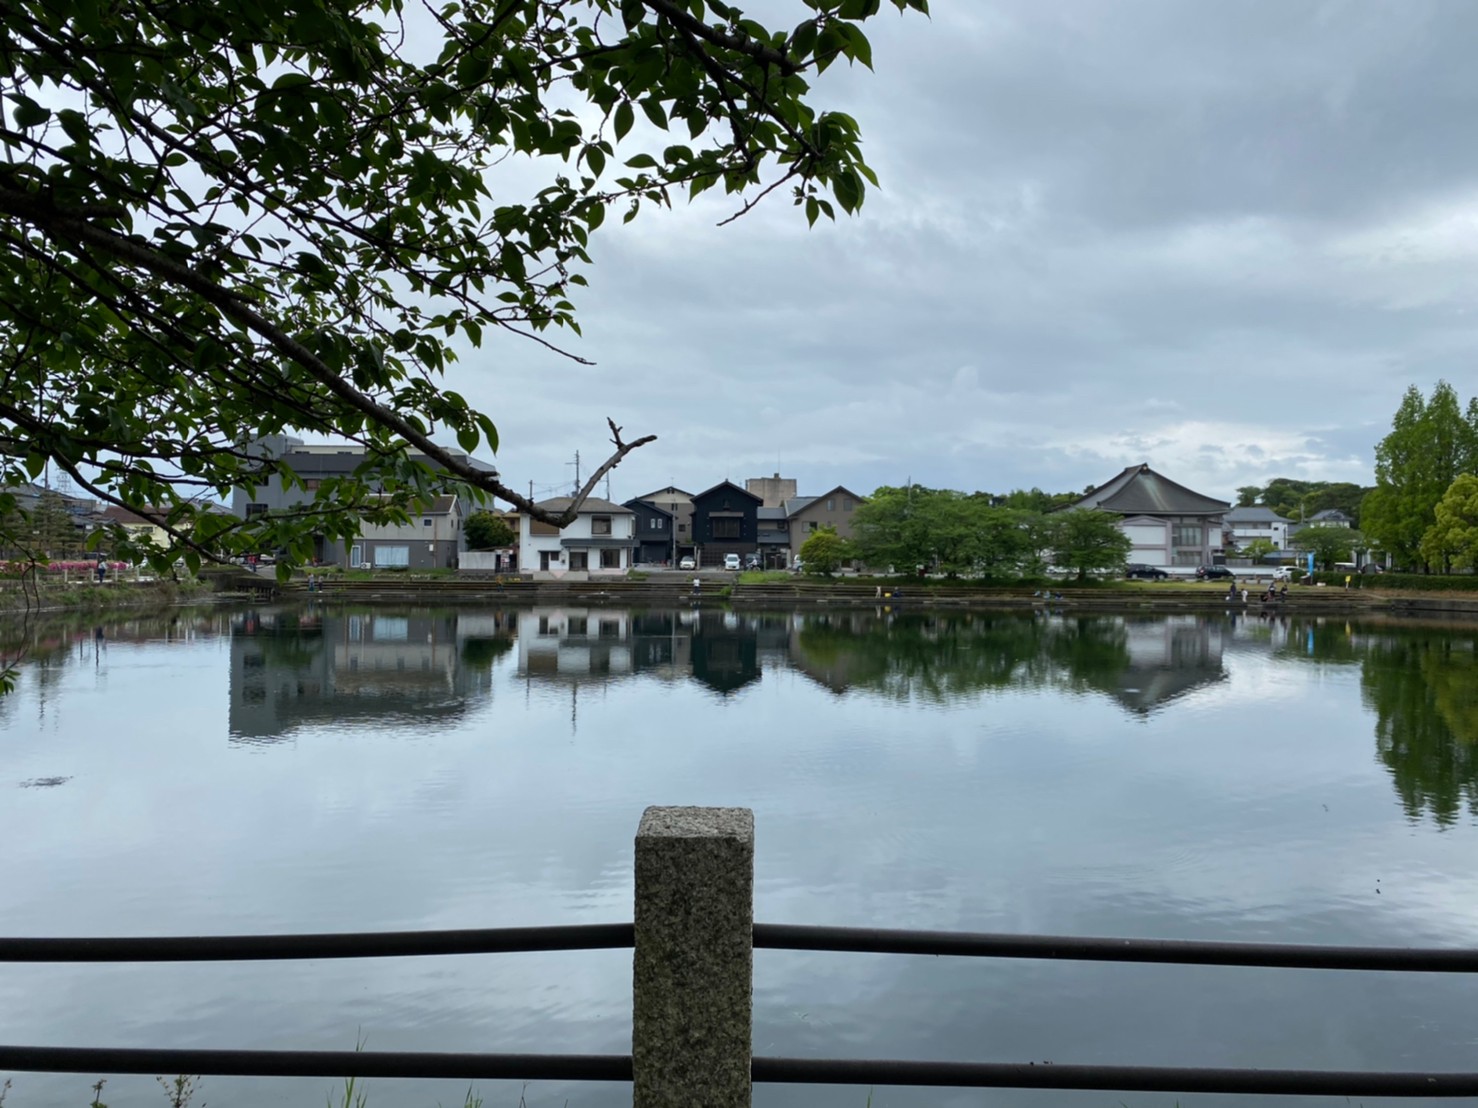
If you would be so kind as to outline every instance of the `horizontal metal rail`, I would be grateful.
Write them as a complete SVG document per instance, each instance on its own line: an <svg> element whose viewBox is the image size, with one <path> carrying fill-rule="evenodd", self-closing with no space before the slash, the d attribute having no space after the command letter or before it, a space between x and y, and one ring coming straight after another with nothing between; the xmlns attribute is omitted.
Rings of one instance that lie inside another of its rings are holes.
<svg viewBox="0 0 1478 1108"><path fill-rule="evenodd" d="M0 1046L0 1071L123 1074L185 1074L210 1076L329 1077L507 1080L632 1081L631 1055L569 1055L412 1052L90 1048L18 1046Z"/></svg>
<svg viewBox="0 0 1478 1108"><path fill-rule="evenodd" d="M928 1086L1227 1093L1324 1096L1478 1097L1478 1073L1432 1073L1119 1066L779 1058L755 1057L750 1068L754 1082L902 1086ZM483 1080L632 1081L632 1060L630 1055L566 1055L351 1051L185 1050L0 1046L0 1071L129 1074L187 1073L209 1076L340 1077Z"/></svg>
<svg viewBox="0 0 1478 1108"><path fill-rule="evenodd" d="M757 1083L803 1083L1099 1090L1103 1091L1228 1093L1319 1096L1478 1097L1478 1073L1431 1073L1070 1065L1019 1063L975 1063L869 1060L842 1060L756 1057L752 1061L752 1079Z"/></svg>
<svg viewBox="0 0 1478 1108"><path fill-rule="evenodd" d="M421 956L633 948L634 924L615 923L548 927L281 935L109 938L0 938L0 962L127 962L283 960Z"/></svg>
<svg viewBox="0 0 1478 1108"><path fill-rule="evenodd" d="M1431 949L1252 943L904 930L756 923L753 928L754 948L765 949L956 956L1384 971L1478 973L1478 948ZM0 962L132 962L324 959L611 949L632 949L635 929L630 922L549 927L280 935L108 938L0 938Z"/></svg>
<svg viewBox="0 0 1478 1108"><path fill-rule="evenodd" d="M768 949L954 956L1324 969L1462 973L1478 972L1478 948L1429 949L1281 944L902 930L755 923L753 930L753 947Z"/></svg>

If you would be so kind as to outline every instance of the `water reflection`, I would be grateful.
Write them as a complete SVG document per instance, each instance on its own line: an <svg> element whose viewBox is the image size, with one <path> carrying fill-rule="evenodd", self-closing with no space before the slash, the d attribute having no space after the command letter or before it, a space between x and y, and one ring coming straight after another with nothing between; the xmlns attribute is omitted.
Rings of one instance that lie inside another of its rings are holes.
<svg viewBox="0 0 1478 1108"><path fill-rule="evenodd" d="M1046 686L1103 693L1134 714L1144 715L1194 690L1226 679L1222 663L1224 625L1219 621L1185 617L1145 619L1137 617L992 614L849 614L797 616L791 641L794 664L802 672L836 694L862 688L893 698L944 702L988 690Z"/></svg>
<svg viewBox="0 0 1478 1108"><path fill-rule="evenodd" d="M273 743L306 726L373 727L458 720L494 691L500 670L530 686L547 685L570 691L632 679L701 686L721 700L734 700L761 683L767 671L790 671L838 697L877 696L903 703L946 704L997 691L1047 688L1104 698L1126 714L1143 719L1216 687L1236 686L1228 658L1249 651L1280 665L1358 667L1363 702L1371 715L1376 749L1408 817L1450 826L1466 813L1478 815L1478 633L1474 629L1390 619L1353 621L1274 614L1164 617L970 612L826 611L736 612L713 608L631 610L572 606L525 609L336 608L318 604L269 606L238 610L185 609L116 618L90 616L0 621L0 653L23 658L27 696L0 698L0 726L12 723L23 698L43 720L66 672L105 669L110 648L188 649L214 639L229 639L229 737L235 743Z"/></svg>
<svg viewBox="0 0 1478 1108"><path fill-rule="evenodd" d="M378 726L402 718L422 723L461 718L469 703L489 694L493 661L513 646L513 620L508 614L462 614L450 611L381 609L337 610L316 607L254 610L239 613L232 619L229 729L233 742L266 742L281 739L304 725L323 723Z"/></svg>
<svg viewBox="0 0 1478 1108"><path fill-rule="evenodd" d="M1376 714L1375 735L1379 757L1389 770L1405 811L1413 820L1427 813L1441 826L1451 826L1466 808L1470 814L1478 814L1478 655L1475 638L1433 637L1407 632L1371 637L1363 654L1361 688L1366 705Z"/></svg>

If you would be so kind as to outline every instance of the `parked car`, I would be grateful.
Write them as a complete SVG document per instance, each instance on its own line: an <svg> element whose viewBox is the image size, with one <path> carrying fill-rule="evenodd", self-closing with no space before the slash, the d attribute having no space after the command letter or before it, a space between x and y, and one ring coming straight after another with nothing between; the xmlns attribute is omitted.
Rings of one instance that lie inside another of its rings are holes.
<svg viewBox="0 0 1478 1108"><path fill-rule="evenodd" d="M1293 581L1293 569L1290 567L1278 567L1273 570L1272 575L1272 580L1277 581Z"/></svg>
<svg viewBox="0 0 1478 1108"><path fill-rule="evenodd" d="M680 570L692 570L696 569L696 564L693 556L683 556L677 565Z"/></svg>
<svg viewBox="0 0 1478 1108"><path fill-rule="evenodd" d="M1159 567L1146 564L1131 564L1126 567L1125 574L1126 579L1141 579L1154 580L1165 579L1170 576L1167 572Z"/></svg>
<svg viewBox="0 0 1478 1108"><path fill-rule="evenodd" d="M729 553L724 556L724 569L730 571L739 571L741 568L741 556L737 553Z"/></svg>
<svg viewBox="0 0 1478 1108"><path fill-rule="evenodd" d="M1196 572L1197 578L1203 580L1226 579L1235 579L1235 573L1228 567L1223 565L1199 566Z"/></svg>

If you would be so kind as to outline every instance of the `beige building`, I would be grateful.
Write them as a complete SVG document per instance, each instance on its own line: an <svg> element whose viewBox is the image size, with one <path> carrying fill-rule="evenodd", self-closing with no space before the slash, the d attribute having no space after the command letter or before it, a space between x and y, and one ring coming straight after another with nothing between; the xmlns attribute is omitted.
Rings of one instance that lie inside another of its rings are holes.
<svg viewBox="0 0 1478 1108"><path fill-rule="evenodd" d="M819 530L829 527L834 528L840 537L850 539L854 537L852 521L856 508L865 499L843 486L839 486L816 497L792 497L781 506L785 511L792 563L799 554L800 548L809 536Z"/></svg>
<svg viewBox="0 0 1478 1108"><path fill-rule="evenodd" d="M745 490L761 499L763 507L772 508L781 506L785 501L796 497L798 485L794 478L782 478L778 472L771 477L757 478L748 478L745 482Z"/></svg>

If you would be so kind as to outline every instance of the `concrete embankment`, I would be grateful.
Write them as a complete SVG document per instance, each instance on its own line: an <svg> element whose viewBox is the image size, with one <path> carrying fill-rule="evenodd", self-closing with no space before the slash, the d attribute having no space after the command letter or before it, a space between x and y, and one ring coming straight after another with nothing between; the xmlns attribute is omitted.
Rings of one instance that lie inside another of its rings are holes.
<svg viewBox="0 0 1478 1108"><path fill-rule="evenodd" d="M831 607L870 608L885 605L895 609L1049 609L1154 613L1242 610L1357 614L1388 611L1478 615L1478 596L1386 594L1374 589L1292 588L1285 599L1264 604L1258 592L1250 591L1245 604L1239 591L1232 602L1224 590L1185 586L1059 588L1048 598L1032 588L976 588L929 582L879 585L845 578L828 581L798 578L791 582L741 584L722 578L706 577L695 599L690 576L673 574L641 580L557 581L391 577L346 581L327 580L320 592L309 594L300 578L284 586L284 594L345 601L451 604L603 605L645 607L727 604L739 608Z"/></svg>

